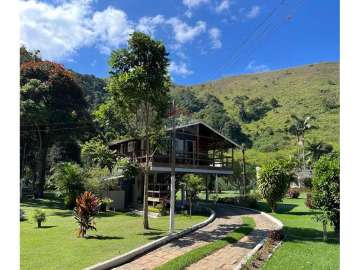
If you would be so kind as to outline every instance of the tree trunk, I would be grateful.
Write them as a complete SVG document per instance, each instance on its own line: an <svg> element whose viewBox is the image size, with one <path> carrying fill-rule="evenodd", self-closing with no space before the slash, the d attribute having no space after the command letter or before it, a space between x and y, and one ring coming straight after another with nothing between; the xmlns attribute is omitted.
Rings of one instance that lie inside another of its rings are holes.
<svg viewBox="0 0 360 270"><path fill-rule="evenodd" d="M31 166L32 178L32 193L34 198L37 198L36 187L37 181L37 177L36 164L33 162L31 162Z"/></svg>
<svg viewBox="0 0 360 270"><path fill-rule="evenodd" d="M243 192L243 196L245 196L246 190L246 178L245 163L245 151L246 150L242 149L242 172L243 188L244 188Z"/></svg>
<svg viewBox="0 0 360 270"><path fill-rule="evenodd" d="M144 174L144 187L143 206L143 225L144 229L149 229L148 212L148 193L149 173L149 150L150 152L149 145L149 138L148 123L149 111L147 108L145 118L146 118L145 129L145 135L146 145L145 143L146 158Z"/></svg>
<svg viewBox="0 0 360 270"><path fill-rule="evenodd" d="M46 173L47 157L48 149L47 145L43 145L43 146L39 154L38 174L38 179L37 192L37 198L42 198L44 197L44 193L45 181Z"/></svg>

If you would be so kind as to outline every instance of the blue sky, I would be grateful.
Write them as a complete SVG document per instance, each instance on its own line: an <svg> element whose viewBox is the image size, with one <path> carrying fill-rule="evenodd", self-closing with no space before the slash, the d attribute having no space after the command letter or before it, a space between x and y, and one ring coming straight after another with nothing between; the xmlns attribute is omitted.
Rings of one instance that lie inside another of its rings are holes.
<svg viewBox="0 0 360 270"><path fill-rule="evenodd" d="M31 49L40 49L43 58L58 62L80 73L93 74L100 77L108 77L108 55L114 49L126 47L129 34L136 30L141 30L164 42L170 55L171 62L170 72L174 82L178 84L189 84L200 83L231 75L259 72L324 61L339 61L339 0L261 0L257 1L215 0L137 0L78 0L74 1L64 0L41 1L40 0L20 1L21 35L21 42Z"/></svg>

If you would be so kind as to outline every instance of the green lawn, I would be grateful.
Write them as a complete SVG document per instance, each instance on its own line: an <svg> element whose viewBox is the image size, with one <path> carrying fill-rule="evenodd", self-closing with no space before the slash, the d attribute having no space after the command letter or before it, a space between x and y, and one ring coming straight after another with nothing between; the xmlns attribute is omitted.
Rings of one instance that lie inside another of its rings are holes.
<svg viewBox="0 0 360 270"><path fill-rule="evenodd" d="M121 212L104 214L97 218L96 221L98 232L90 231L88 239L81 239L76 237L75 234L77 227L72 216L72 211L64 210L62 205L59 201L44 199L42 200L22 202L21 207L25 212L29 220L21 222L20 228L21 238L21 246L20 250L21 264L21 269L32 269L36 270L47 269L80 269L124 253L130 250L161 237L167 233L168 225L168 217L162 217L155 219L150 219L150 223L151 229L144 231L142 227L142 217L132 216ZM206 219L206 217L198 215L194 215L190 218L182 215L176 215L176 230L183 229ZM35 222L31 219L32 212L37 208L41 208L45 210L48 216L47 220L44 224L44 228L38 229Z"/></svg>
<svg viewBox="0 0 360 270"><path fill-rule="evenodd" d="M263 270L286 270L290 269L294 270L298 269L331 270L340 268L340 249L339 240L331 229L328 242L323 242L322 237L322 225L312 220L314 214L311 210L305 207L304 202L305 194L302 194L301 198L297 199L285 199L279 206L279 213L272 214L284 223L284 229L286 237L281 245L276 251L269 261L263 266ZM260 207L264 212L269 210L262 202Z"/></svg>
<svg viewBox="0 0 360 270"><path fill-rule="evenodd" d="M228 233L224 238L217 240L213 242L192 250L156 268L156 270L181 270L195 263L218 250L223 248L229 244L235 243L243 237L251 232L255 228L255 223L253 219L249 217L244 217L243 220L244 223L238 228L233 231Z"/></svg>

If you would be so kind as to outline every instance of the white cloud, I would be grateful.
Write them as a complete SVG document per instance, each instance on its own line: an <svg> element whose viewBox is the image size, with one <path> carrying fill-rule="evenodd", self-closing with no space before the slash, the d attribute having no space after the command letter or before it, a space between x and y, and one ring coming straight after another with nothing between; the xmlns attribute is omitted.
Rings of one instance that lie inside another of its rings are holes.
<svg viewBox="0 0 360 270"><path fill-rule="evenodd" d="M190 9L191 8L197 7L201 5L209 2L209 0L183 0L182 3Z"/></svg>
<svg viewBox="0 0 360 270"><path fill-rule="evenodd" d="M192 40L197 36L206 31L206 23L202 21L198 21L195 26L192 27L187 24L179 19L175 17L173 17L166 21L166 22L172 26L174 34L175 34L175 40L180 43L185 43Z"/></svg>
<svg viewBox="0 0 360 270"><path fill-rule="evenodd" d="M217 49L222 47L222 43L220 39L221 35L221 30L216 27L214 27L209 30L209 33L212 44L212 48L214 49Z"/></svg>
<svg viewBox="0 0 360 270"><path fill-rule="evenodd" d="M101 43L98 46L102 52L108 54L111 50L111 48L115 48L122 45L126 45L130 34L134 31L134 27L133 23L128 20L126 13L121 10L116 9L112 7L109 7L103 11L95 12L92 19L93 25L93 30L95 35Z"/></svg>
<svg viewBox="0 0 360 270"><path fill-rule="evenodd" d="M140 18L139 22L136 27L137 30L148 34L153 36L156 29L156 27L157 27L165 22L165 19L163 15L158 15L154 17L144 17Z"/></svg>
<svg viewBox="0 0 360 270"><path fill-rule="evenodd" d="M256 18L260 13L260 8L261 10L260 6L255 5L253 6L252 6L250 10L246 15L247 18L252 19Z"/></svg>
<svg viewBox="0 0 360 270"><path fill-rule="evenodd" d="M43 58L50 60L66 60L75 54L80 48L94 46L103 54L109 54L112 50L126 45L130 34L135 30L142 31L152 36L159 27L170 27L170 32L169 37L173 39L174 43L170 44L170 48L178 49L184 44L193 40L201 34L206 33L207 27L205 22L201 21L197 21L195 25L190 25L176 17L166 18L162 15L151 17L146 16L141 18L136 22L130 20L124 11L110 6L103 10L99 11L92 10L91 5L94 0L62 0L55 3L57 4L41 2L38 0L31 0L27 1L20 1L21 35L21 43L25 45L32 50L39 49ZM190 1L186 2L191 6L199 5L201 1L196 3Z"/></svg>
<svg viewBox="0 0 360 270"><path fill-rule="evenodd" d="M178 64L174 63L176 62L171 62L169 67L169 71L174 74L179 75L183 77L189 76L189 75L193 74L193 71L188 68L186 63L182 62L181 62Z"/></svg>
<svg viewBox="0 0 360 270"><path fill-rule="evenodd" d="M253 60L249 62L246 68L248 70L251 72L255 72L256 73L261 72L265 72L270 70L270 69L267 65L263 64L256 64L256 61Z"/></svg>
<svg viewBox="0 0 360 270"><path fill-rule="evenodd" d="M228 0L223 0L217 7L216 5L215 11L218 13L220 13L224 11L229 9L230 5L230 1Z"/></svg>
<svg viewBox="0 0 360 270"><path fill-rule="evenodd" d="M49 59L57 59L64 58L73 53L80 47L90 45L93 41L95 37L91 28L91 22L87 16L90 12L89 1L83 1L65 2L60 5L56 6L49 4L39 2L34 0L28 1L19 1L20 11L21 43L25 44L29 49L40 49L42 57Z"/></svg>

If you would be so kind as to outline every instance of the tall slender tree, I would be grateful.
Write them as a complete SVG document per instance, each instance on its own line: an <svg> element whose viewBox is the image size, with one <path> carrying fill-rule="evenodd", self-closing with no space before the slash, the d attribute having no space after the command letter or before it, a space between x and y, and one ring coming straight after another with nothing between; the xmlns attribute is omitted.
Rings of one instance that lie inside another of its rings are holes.
<svg viewBox="0 0 360 270"><path fill-rule="evenodd" d="M296 136L297 140L298 146L300 146L302 153L301 152L303 164L303 168L304 170L306 165L305 162L305 149L304 145L305 141L305 133L310 129L314 128L314 127L311 123L311 121L315 118L312 116L307 116L303 117L303 118L293 114L289 117L291 117L291 123L289 129L288 129L291 134Z"/></svg>
<svg viewBox="0 0 360 270"><path fill-rule="evenodd" d="M124 49L120 49L112 52L109 63L110 65L110 77L107 88L110 93L113 97L114 105L121 109L124 113L123 114L127 119L126 123L131 126L127 129L135 136L145 138L145 164L143 168L144 178L144 191L143 202L144 220L143 222L145 230L149 228L148 215L148 187L150 168L150 141L152 138L152 134L157 132L162 126L163 118L169 107L169 96L170 78L168 74L168 67L169 65L168 54L162 42L154 40L145 34L140 32L134 32L131 36L128 42L128 48Z"/></svg>

